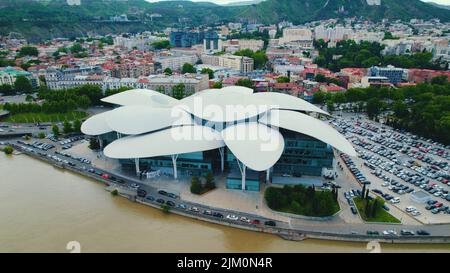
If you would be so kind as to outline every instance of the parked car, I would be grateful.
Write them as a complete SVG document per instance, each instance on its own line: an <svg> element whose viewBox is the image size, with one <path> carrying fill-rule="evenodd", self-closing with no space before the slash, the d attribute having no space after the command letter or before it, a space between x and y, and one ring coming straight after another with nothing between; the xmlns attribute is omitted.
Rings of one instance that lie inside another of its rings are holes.
<svg viewBox="0 0 450 273"><path fill-rule="evenodd" d="M265 221L265 225L270 226L271 226L275 227L276 226L276 222L274 221Z"/></svg>

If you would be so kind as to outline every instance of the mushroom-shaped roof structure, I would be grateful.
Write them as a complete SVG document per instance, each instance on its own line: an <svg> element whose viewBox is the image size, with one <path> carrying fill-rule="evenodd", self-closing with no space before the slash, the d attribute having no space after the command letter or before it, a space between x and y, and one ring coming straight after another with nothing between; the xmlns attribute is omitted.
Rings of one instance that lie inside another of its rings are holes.
<svg viewBox="0 0 450 273"><path fill-rule="evenodd" d="M226 146L221 137L220 133L208 127L195 125L183 126L167 129L144 135L130 136L118 139L107 146L104 150L105 155L111 158L123 159L134 158L143 158L174 155L190 153L211 150Z"/></svg>
<svg viewBox="0 0 450 273"><path fill-rule="evenodd" d="M193 125L193 121L190 115L176 107L170 108L152 108L141 105L134 105L132 106L126 106L118 108L109 112L105 117L107 125L113 130L126 135L133 135L142 134L170 127L184 125Z"/></svg>
<svg viewBox="0 0 450 273"><path fill-rule="evenodd" d="M258 120L262 123L271 126L279 127L307 135L322 141L351 156L356 156L356 151L346 138L333 128L327 124L319 120L305 114L297 112L284 110L272 110L266 115Z"/></svg>
<svg viewBox="0 0 450 273"><path fill-rule="evenodd" d="M89 119L82 123L81 128L81 132L82 132L87 135L95 135L93 136L105 134L113 131L109 126L106 121L106 116L109 115L109 112L105 112L93 116L89 118Z"/></svg>
<svg viewBox="0 0 450 273"><path fill-rule="evenodd" d="M113 131L119 132L128 136L117 140L108 145L104 151L105 155L112 158L145 158L180 154L210 150L227 146L238 160L250 168L259 171L268 169L278 161L284 150L284 138L277 128L282 128L310 136L328 144L339 150L352 156L356 155L354 148L343 136L328 124L304 113L312 112L325 115L329 115L319 108L298 98L278 93L253 93L253 90L243 87L227 87L220 89L208 89L181 100L177 100L151 90L130 90L103 99L103 101L122 106L117 109L93 116L82 125L82 132L89 135L98 135ZM221 129L215 126L222 125Z"/></svg>
<svg viewBox="0 0 450 273"><path fill-rule="evenodd" d="M145 89L135 89L122 92L102 99L103 102L124 106L143 105L153 107L171 107L178 103L178 100L168 96L160 93L156 91Z"/></svg>
<svg viewBox="0 0 450 273"><path fill-rule="evenodd" d="M247 166L252 169L258 171L263 171L269 169L278 161L282 154L284 149L284 138L278 131L256 122L250 123L242 123L231 126L222 131L222 136L227 146L236 157Z"/></svg>

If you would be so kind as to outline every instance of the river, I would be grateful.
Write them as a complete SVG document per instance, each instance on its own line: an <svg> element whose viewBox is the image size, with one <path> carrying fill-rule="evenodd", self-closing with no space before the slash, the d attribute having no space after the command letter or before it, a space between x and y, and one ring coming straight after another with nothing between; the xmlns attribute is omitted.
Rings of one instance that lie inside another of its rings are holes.
<svg viewBox="0 0 450 273"><path fill-rule="evenodd" d="M368 252L366 244L315 240L307 240L300 242L287 241L275 236L211 224L171 214L165 214L158 210L131 202L123 198L111 196L100 183L54 167L24 155L8 156L0 153L0 252L68 252L65 247L69 241L76 241L80 243L82 252ZM382 245L382 252L450 252L450 245Z"/></svg>

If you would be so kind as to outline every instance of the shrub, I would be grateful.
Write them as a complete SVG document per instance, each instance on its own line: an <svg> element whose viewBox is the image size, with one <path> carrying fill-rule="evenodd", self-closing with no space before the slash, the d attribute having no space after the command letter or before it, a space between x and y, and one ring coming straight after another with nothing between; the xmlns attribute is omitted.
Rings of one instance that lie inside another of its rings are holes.
<svg viewBox="0 0 450 273"><path fill-rule="evenodd" d="M5 146L3 150L6 155L10 155L12 154L14 150L13 147L9 146Z"/></svg>

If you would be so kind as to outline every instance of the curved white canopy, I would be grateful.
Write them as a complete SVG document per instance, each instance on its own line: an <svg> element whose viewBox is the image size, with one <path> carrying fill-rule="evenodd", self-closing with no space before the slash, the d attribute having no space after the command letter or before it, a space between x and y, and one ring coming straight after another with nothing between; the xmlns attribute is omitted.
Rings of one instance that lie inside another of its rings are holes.
<svg viewBox="0 0 450 273"><path fill-rule="evenodd" d="M139 158L145 158L161 156L165 156L198 152L216 149L225 146L220 134L209 127L195 126L180 126L144 135L124 137L113 142L104 149L104 153L107 157L120 159Z"/></svg>
<svg viewBox="0 0 450 273"><path fill-rule="evenodd" d="M250 95L254 93L254 90L250 88L241 86L227 86L229 87L225 87L221 88L221 91L224 92L234 92L239 93L245 95Z"/></svg>
<svg viewBox="0 0 450 273"><path fill-rule="evenodd" d="M187 113L175 107L173 108L156 108L140 105L134 105L132 106L124 106L111 111L106 116L106 122L112 130L128 135L133 135L147 133L169 127L183 125L192 125L193 123L191 116Z"/></svg>
<svg viewBox="0 0 450 273"><path fill-rule="evenodd" d="M242 123L229 127L222 131L222 136L227 146L238 159L251 169L258 171L263 171L268 169L274 165L280 158L284 150L284 137L277 131L262 124L253 122L251 123Z"/></svg>
<svg viewBox="0 0 450 273"><path fill-rule="evenodd" d="M356 152L351 143L346 138L333 128L327 124L319 120L304 114L298 112L283 110L272 110L258 121L264 124L283 128L310 136L330 145L339 150L351 156L356 156Z"/></svg>
<svg viewBox="0 0 450 273"><path fill-rule="evenodd" d="M312 104L303 100L304 99L297 98L287 94L272 92L262 92L260 93L256 93L252 95L260 99L266 100L269 105L273 105L272 109L279 109L294 110L310 112L315 112L327 115L330 114L326 112Z"/></svg>
<svg viewBox="0 0 450 273"><path fill-rule="evenodd" d="M107 116L109 112L105 112L93 116L88 119L84 122L82 123L81 128L81 132L87 135L95 136L107 133L113 131L106 122L106 116Z"/></svg>
<svg viewBox="0 0 450 273"><path fill-rule="evenodd" d="M103 102L124 106L138 105L142 105L156 107L171 107L180 101L168 96L160 93L156 91L145 89L133 89L135 90L130 90L119 93L102 99Z"/></svg>
<svg viewBox="0 0 450 273"><path fill-rule="evenodd" d="M251 95L244 95L238 92L227 92L218 91L214 92L206 92L199 96L193 96L183 99L177 107L179 107L199 118L215 122L228 122L242 120L253 117L266 112L270 109L270 105L265 101Z"/></svg>

